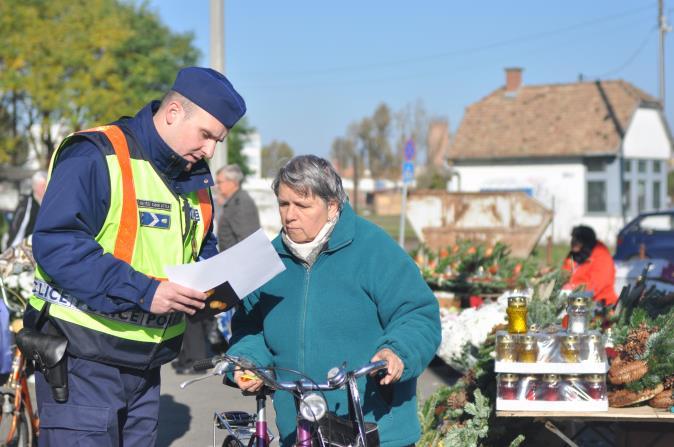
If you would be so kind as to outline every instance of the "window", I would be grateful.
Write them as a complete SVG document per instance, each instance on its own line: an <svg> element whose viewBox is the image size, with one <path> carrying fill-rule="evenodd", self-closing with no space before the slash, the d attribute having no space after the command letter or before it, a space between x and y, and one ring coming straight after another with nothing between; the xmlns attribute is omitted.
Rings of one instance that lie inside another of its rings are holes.
<svg viewBox="0 0 674 447"><path fill-rule="evenodd" d="M587 181L587 212L606 212L606 181Z"/></svg>
<svg viewBox="0 0 674 447"><path fill-rule="evenodd" d="M604 160L589 159L587 160L586 161L586 165L588 172L603 172L605 171L606 163Z"/></svg>
<svg viewBox="0 0 674 447"><path fill-rule="evenodd" d="M627 212L631 212L631 182L629 181L625 181L624 180L623 185L624 205Z"/></svg>
<svg viewBox="0 0 674 447"><path fill-rule="evenodd" d="M658 210L661 208L661 182L659 181L654 181L653 184L653 209Z"/></svg>
<svg viewBox="0 0 674 447"><path fill-rule="evenodd" d="M661 171L661 167L662 161L658 160L654 160L656 161L653 161L653 172L656 173L660 173Z"/></svg>
<svg viewBox="0 0 674 447"><path fill-rule="evenodd" d="M624 160L623 163L623 169L625 173L627 173L631 172L632 166L632 161L630 160Z"/></svg>
<svg viewBox="0 0 674 447"><path fill-rule="evenodd" d="M638 172L641 173L646 173L647 169L647 161L645 160L639 160L638 163Z"/></svg>
<svg viewBox="0 0 674 447"><path fill-rule="evenodd" d="M646 181L640 180L637 185L637 200L638 212L644 211L646 207Z"/></svg>

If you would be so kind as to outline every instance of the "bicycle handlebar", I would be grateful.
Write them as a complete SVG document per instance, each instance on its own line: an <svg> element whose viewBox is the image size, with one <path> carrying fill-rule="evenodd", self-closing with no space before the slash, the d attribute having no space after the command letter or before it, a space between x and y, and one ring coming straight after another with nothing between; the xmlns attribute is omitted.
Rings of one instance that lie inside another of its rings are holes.
<svg viewBox="0 0 674 447"><path fill-rule="evenodd" d="M277 381L272 374L273 369L259 368L245 359L224 354L196 362L192 367L197 371L201 371L214 368L214 372L204 378L214 375L222 375L235 370L246 369L250 370L258 376L269 389L278 390L305 392L312 391L328 391L343 388L350 375L357 378L376 371L382 370L387 367L387 362L383 360L368 363L349 372L342 366L333 368L328 372L326 381L322 383L315 382L303 377L296 381ZM180 385L182 389L187 386L200 378L189 380Z"/></svg>

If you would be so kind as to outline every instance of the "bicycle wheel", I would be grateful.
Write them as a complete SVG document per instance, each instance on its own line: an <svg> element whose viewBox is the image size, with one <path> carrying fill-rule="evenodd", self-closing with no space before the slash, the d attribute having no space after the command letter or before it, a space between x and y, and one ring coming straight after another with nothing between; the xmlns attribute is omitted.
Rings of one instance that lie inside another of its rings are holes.
<svg viewBox="0 0 674 447"><path fill-rule="evenodd" d="M2 420L0 420L0 445L6 445L9 447L31 447L36 444L30 421L30 417L25 406L22 406L16 428L12 439L7 439L12 423L12 412L7 412L9 406L13 406L14 398L14 393L10 391L4 392L0 395L0 401L3 405Z"/></svg>
<svg viewBox="0 0 674 447"><path fill-rule="evenodd" d="M222 447L244 447L243 443L242 443L235 437L231 435L230 435L225 438L225 439L222 444Z"/></svg>

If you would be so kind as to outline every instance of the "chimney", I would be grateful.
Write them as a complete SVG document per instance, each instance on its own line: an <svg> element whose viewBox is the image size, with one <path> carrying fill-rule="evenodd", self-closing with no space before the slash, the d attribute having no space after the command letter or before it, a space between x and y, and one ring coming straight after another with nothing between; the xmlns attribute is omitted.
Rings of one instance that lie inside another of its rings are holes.
<svg viewBox="0 0 674 447"><path fill-rule="evenodd" d="M505 68L506 74L506 93L515 93L520 87L522 83L522 73L523 69L518 67L511 68Z"/></svg>

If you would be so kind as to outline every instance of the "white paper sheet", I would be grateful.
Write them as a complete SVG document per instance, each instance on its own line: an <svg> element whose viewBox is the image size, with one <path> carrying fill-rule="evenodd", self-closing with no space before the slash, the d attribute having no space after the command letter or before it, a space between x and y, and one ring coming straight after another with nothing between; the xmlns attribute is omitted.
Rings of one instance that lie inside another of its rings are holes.
<svg viewBox="0 0 674 447"><path fill-rule="evenodd" d="M263 285L285 269L285 267L262 228L245 239L221 253L209 259L195 263L175 266L166 266L165 271L170 281L204 292L210 290L227 281L235 292L241 299Z"/></svg>

